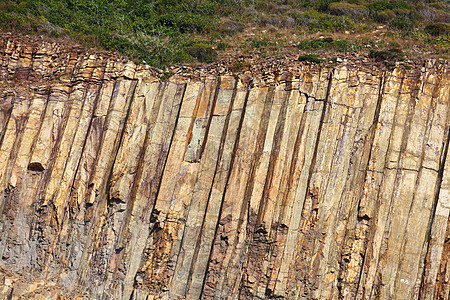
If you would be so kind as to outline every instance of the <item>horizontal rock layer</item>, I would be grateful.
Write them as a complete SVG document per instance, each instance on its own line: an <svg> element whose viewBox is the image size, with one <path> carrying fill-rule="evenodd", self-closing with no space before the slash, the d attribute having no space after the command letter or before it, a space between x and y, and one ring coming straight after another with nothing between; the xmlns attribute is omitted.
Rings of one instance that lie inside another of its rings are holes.
<svg viewBox="0 0 450 300"><path fill-rule="evenodd" d="M0 264L0 298L53 299L266 299L448 299L450 291L450 155L449 151L450 101L449 62L429 61L420 69L395 68L391 70L350 65L331 67L296 63L278 73L208 76L197 78L174 76L164 82L154 76L154 71L117 57L92 53L56 44L2 36L0 40Z"/></svg>

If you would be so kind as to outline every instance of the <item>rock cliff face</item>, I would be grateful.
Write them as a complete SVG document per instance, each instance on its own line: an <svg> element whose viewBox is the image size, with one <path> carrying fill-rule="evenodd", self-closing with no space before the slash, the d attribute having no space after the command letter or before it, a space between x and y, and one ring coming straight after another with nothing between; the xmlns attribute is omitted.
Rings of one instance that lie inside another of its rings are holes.
<svg viewBox="0 0 450 300"><path fill-rule="evenodd" d="M333 68L296 62L271 74L173 76L167 81L158 80L153 71L117 57L91 53L53 43L36 43L24 38L0 37L0 299L207 299L417 299L448 299L450 291L450 154L448 150L450 118L450 74L448 61L430 61L415 69L367 67L343 64Z"/></svg>

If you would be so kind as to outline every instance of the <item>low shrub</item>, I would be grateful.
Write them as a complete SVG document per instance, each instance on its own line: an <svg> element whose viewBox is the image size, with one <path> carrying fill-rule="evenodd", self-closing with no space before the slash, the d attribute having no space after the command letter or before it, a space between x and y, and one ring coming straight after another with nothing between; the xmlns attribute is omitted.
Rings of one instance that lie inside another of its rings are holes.
<svg viewBox="0 0 450 300"><path fill-rule="evenodd" d="M233 64L228 67L230 71L235 72L241 72L250 69L251 65L249 62L245 61L234 61Z"/></svg>
<svg viewBox="0 0 450 300"><path fill-rule="evenodd" d="M223 23L222 23L220 27L219 28L220 31L226 34L232 35L240 32L244 29L245 25L239 22L233 21L227 21Z"/></svg>
<svg viewBox="0 0 450 300"><path fill-rule="evenodd" d="M306 61L315 63L319 63L325 60L323 59L322 59L316 54L306 54L301 56L297 59L300 61Z"/></svg>
<svg viewBox="0 0 450 300"><path fill-rule="evenodd" d="M159 18L159 24L165 27L172 28L177 30L182 33L191 32L203 33L207 32L211 30L212 22L211 17L192 13L190 12L181 12L179 13L171 13L163 15Z"/></svg>
<svg viewBox="0 0 450 300"><path fill-rule="evenodd" d="M380 11L379 11L374 17L376 21L383 22L389 22L397 17L394 11L389 9L381 11Z"/></svg>
<svg viewBox="0 0 450 300"><path fill-rule="evenodd" d="M426 26L425 30L430 34L435 36L444 35L450 35L450 24L448 23L433 23L427 26Z"/></svg>
<svg viewBox="0 0 450 300"><path fill-rule="evenodd" d="M206 44L200 43L198 43L191 46L187 49L187 53L193 57L195 57L198 61L203 62L210 63L214 61L217 55L216 51L210 46Z"/></svg>
<svg viewBox="0 0 450 300"><path fill-rule="evenodd" d="M349 41L345 40L336 40L336 41L331 38L325 38L323 39L316 39L308 41L303 41L299 42L298 47L301 50L319 50L317 49L333 50L339 52L348 52L360 50L361 46Z"/></svg>
<svg viewBox="0 0 450 300"><path fill-rule="evenodd" d="M0 12L0 22L1 22L5 25L10 28L13 26L16 26L20 24L25 22L25 20L23 17L17 16L7 12L1 11Z"/></svg>
<svg viewBox="0 0 450 300"><path fill-rule="evenodd" d="M289 16L293 18L295 22L296 25L301 25L306 27L311 28L318 24L320 18L318 18L309 13L305 13L297 11L290 11Z"/></svg>
<svg viewBox="0 0 450 300"><path fill-rule="evenodd" d="M327 11L329 7L329 5L335 2L339 2L341 0L314 0L316 1L311 1L315 4L311 6L314 6L317 10L322 11Z"/></svg>
<svg viewBox="0 0 450 300"><path fill-rule="evenodd" d="M436 9L428 7L419 6L416 10L417 15L421 18L420 19L424 20L428 22L436 22L436 20L441 13L442 12L437 9Z"/></svg>
<svg viewBox="0 0 450 300"><path fill-rule="evenodd" d="M302 50L321 49L327 49L332 47L333 39L331 38L325 38L323 39L316 39L308 41L303 41L299 42L298 47L298 48Z"/></svg>
<svg viewBox="0 0 450 300"><path fill-rule="evenodd" d="M355 27L355 21L348 16L343 15L341 16L332 15L315 11L302 12L296 11L292 11L289 15L293 18L296 24L309 28L312 32L323 31L332 31L332 32L348 30L353 30Z"/></svg>
<svg viewBox="0 0 450 300"><path fill-rule="evenodd" d="M334 49L339 52L346 52L357 51L361 49L362 48L361 46L349 41L345 40L337 40L339 41L335 41L333 44Z"/></svg>
<svg viewBox="0 0 450 300"><path fill-rule="evenodd" d="M259 15L257 18L257 23L261 26L272 26L280 28L290 28L296 25L295 19L289 16L283 15Z"/></svg>
<svg viewBox="0 0 450 300"><path fill-rule="evenodd" d="M403 31L406 32L411 32L415 28L415 24L414 20L409 17L402 15L397 15L389 24L389 26Z"/></svg>
<svg viewBox="0 0 450 300"><path fill-rule="evenodd" d="M434 22L449 23L450 23L450 12L439 11L437 14L435 20L434 18Z"/></svg>
<svg viewBox="0 0 450 300"><path fill-rule="evenodd" d="M230 47L230 46L231 45L226 42L221 41L217 43L217 49L220 50L224 50Z"/></svg>
<svg viewBox="0 0 450 300"><path fill-rule="evenodd" d="M394 49L396 48L392 49L379 51L374 50L370 50L369 55L369 57L379 61L401 61L405 60L406 56L405 55L400 49Z"/></svg>
<svg viewBox="0 0 450 300"><path fill-rule="evenodd" d="M401 1L377 1L372 3L371 3L366 7L373 13L374 13L385 10L402 9L411 9L413 8L411 4Z"/></svg>
<svg viewBox="0 0 450 300"><path fill-rule="evenodd" d="M403 16L413 18L415 17L412 10L406 9L393 9L393 12L398 16Z"/></svg>
<svg viewBox="0 0 450 300"><path fill-rule="evenodd" d="M277 8L277 13L281 13L281 14L289 12L292 9L291 6L287 5L279 5Z"/></svg>
<svg viewBox="0 0 450 300"><path fill-rule="evenodd" d="M346 2L338 2L334 3L331 3L328 8L328 10L331 14L341 16L343 15L351 17L365 17L369 15L369 13L368 9L364 6L355 4L351 4Z"/></svg>
<svg viewBox="0 0 450 300"><path fill-rule="evenodd" d="M443 37L439 37L436 41L436 43L439 47L446 48L448 51L448 49L450 46L450 37L448 36L441 36Z"/></svg>
<svg viewBox="0 0 450 300"><path fill-rule="evenodd" d="M352 19L346 16L334 16L328 15L323 18L321 18L317 24L311 29L313 30L326 31L338 31L351 30L354 28L355 24Z"/></svg>
<svg viewBox="0 0 450 300"><path fill-rule="evenodd" d="M257 1L255 6L257 10L262 11L273 13L275 13L277 12L277 8L278 6L276 2L268 1Z"/></svg>
<svg viewBox="0 0 450 300"><path fill-rule="evenodd" d="M257 48L255 49L262 48L263 48L273 44L273 43L266 40L259 40L251 39L246 41L246 44L252 48Z"/></svg>
<svg viewBox="0 0 450 300"><path fill-rule="evenodd" d="M441 1L437 1L437 2L430 3L429 5L434 8L438 9L442 9L443 10L448 9L448 4L445 3Z"/></svg>

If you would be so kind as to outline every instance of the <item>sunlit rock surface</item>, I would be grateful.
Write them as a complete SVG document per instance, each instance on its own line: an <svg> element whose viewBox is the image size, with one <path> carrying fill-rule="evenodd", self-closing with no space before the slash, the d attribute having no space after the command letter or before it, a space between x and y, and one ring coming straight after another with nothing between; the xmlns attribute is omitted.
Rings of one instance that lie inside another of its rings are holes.
<svg viewBox="0 0 450 300"><path fill-rule="evenodd" d="M449 62L429 60L421 67L411 69L343 64L333 67L293 63L276 74L208 75L201 76L175 75L165 82L157 78L154 71L116 56L99 54L55 43L37 42L11 36L0 36L0 299L7 299L303 299L448 299L450 291L450 154L448 150L450 118L450 81Z"/></svg>

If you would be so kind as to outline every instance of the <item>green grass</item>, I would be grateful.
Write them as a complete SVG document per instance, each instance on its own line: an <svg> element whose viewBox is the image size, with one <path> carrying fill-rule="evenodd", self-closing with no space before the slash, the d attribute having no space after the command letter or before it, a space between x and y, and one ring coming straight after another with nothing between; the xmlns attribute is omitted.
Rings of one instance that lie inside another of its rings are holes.
<svg viewBox="0 0 450 300"><path fill-rule="evenodd" d="M202 43L195 43L187 49L188 54L197 59L198 61L203 62L210 63L214 61L217 54L215 50L209 45Z"/></svg>
<svg viewBox="0 0 450 300"><path fill-rule="evenodd" d="M449 23L442 23L450 13L450 4L446 2L432 3L410 0L348 0L344 1L328 0L288 0L280 1L258 0L6 0L0 0L0 29L72 39L87 47L97 47L118 52L135 60L161 68L171 64L195 62L211 62L218 58L216 51L228 51L235 36L245 29L252 28L265 28L272 33L282 29L288 31L290 36L303 32L335 32L371 30L381 23L385 24L400 36L418 36L423 33L421 40L426 41L432 34L435 48L448 44L448 40L439 38L448 36ZM344 52L361 51L361 43L342 40L329 41L323 40L300 41L299 48L303 50L318 50ZM238 41L248 51L262 51L276 47L274 41L269 37L249 39L245 37ZM433 16L428 18L426 12L429 8L435 12Z"/></svg>
<svg viewBox="0 0 450 300"><path fill-rule="evenodd" d="M212 32L217 26L220 15L226 15L234 1L228 0L190 1L186 0L156 0L152 1L140 0L114 0L110 1L102 0L26 0L22 1L7 1L0 4L0 24L6 30L17 29L26 32L43 32L52 36L71 36L90 46L97 46L110 50L118 51L123 54L133 58L137 58L151 65L161 67L167 64L191 61L195 58L187 51L195 40L192 35L206 35Z"/></svg>
<svg viewBox="0 0 450 300"><path fill-rule="evenodd" d="M300 62L301 61L306 61L310 62L319 63L325 60L323 59L322 59L316 54L306 54L299 57Z"/></svg>
<svg viewBox="0 0 450 300"><path fill-rule="evenodd" d="M303 41L299 42L298 47L301 50L331 50L339 52L349 52L361 50L361 46L350 41L344 40L334 40L331 38L325 38L323 39L316 39L307 41Z"/></svg>
<svg viewBox="0 0 450 300"><path fill-rule="evenodd" d="M406 55L399 49L393 48L395 49L384 50L378 51L374 50L370 50L369 55L370 58L373 58L379 61L402 61L406 59Z"/></svg>
<svg viewBox="0 0 450 300"><path fill-rule="evenodd" d="M385 10L400 9L409 9L413 8L413 5L404 1L377 1L370 3L367 7L368 9L374 13Z"/></svg>

